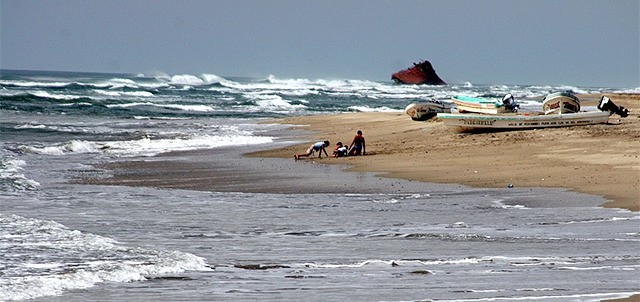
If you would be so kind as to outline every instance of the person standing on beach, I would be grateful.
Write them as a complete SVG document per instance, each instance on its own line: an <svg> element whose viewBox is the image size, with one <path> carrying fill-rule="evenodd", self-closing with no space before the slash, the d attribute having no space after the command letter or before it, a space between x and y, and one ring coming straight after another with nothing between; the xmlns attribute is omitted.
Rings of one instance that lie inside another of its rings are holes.
<svg viewBox="0 0 640 302"><path fill-rule="evenodd" d="M366 148L365 139L362 134L363 134L361 130L358 130L357 133L349 147L350 150L349 153L350 156L359 155L366 155Z"/></svg>
<svg viewBox="0 0 640 302"><path fill-rule="evenodd" d="M312 155L314 151L318 151L318 157L320 158L322 157L322 153L323 151L327 158L329 156L328 155L325 148L329 146L331 143L327 140L323 142L318 142L314 144L311 145L304 154L298 154L294 155L294 159L297 160L301 158L299 157L308 157Z"/></svg>

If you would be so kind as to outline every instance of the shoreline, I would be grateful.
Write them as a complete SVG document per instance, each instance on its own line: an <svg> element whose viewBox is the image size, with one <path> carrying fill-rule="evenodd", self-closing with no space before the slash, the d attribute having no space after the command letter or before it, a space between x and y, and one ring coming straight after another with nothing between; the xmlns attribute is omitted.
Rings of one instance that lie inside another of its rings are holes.
<svg viewBox="0 0 640 302"><path fill-rule="evenodd" d="M304 137L308 142L280 148L247 153L246 156L268 158L291 158L293 154L304 151L311 142L330 139L329 155L338 140L349 145L356 131L361 129L367 141L367 156L319 159L314 156L303 160L326 164L336 164L346 166L346 171L374 173L383 177L441 184L457 184L479 188L504 188L510 185L517 187L566 188L577 192L601 196L609 200L602 206L612 208L620 208L636 211L640 211L640 94L620 94L608 96L617 104L630 109L630 114L626 119L613 115L607 124L545 129L466 134L455 134L448 131L442 122L435 119L422 122L413 121L404 113L350 113L282 118L270 121L279 124L290 125L292 129L310 131ZM580 95L581 104L595 107L601 95Z"/></svg>
<svg viewBox="0 0 640 302"><path fill-rule="evenodd" d="M111 177L76 179L79 183L202 190L226 192L279 193L327 193L408 192L419 185L432 186L462 186L484 189L507 189L548 188L551 197L555 189L566 190L598 196L607 201L601 206L640 211L640 94L619 96L610 96L615 103L629 108L630 116L621 120L615 115L610 118L616 123L560 128L468 134L450 133L441 121L434 119L423 122L412 121L405 113L352 113L291 117L266 121L288 126L274 135L281 138L272 145L171 152L145 159L116 161L97 166L113 172ZM319 159L315 156L294 163L293 154L303 152L309 144L319 140L330 139L329 155L338 139L348 145L358 129L363 130L367 143L367 156ZM594 107L601 96L580 96L583 104ZM560 200L558 205L571 206L572 202Z"/></svg>

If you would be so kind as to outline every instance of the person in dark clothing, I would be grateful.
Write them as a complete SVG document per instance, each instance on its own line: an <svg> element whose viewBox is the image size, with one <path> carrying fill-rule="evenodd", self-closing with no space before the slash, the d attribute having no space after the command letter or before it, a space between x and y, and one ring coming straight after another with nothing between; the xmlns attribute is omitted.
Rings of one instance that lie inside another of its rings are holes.
<svg viewBox="0 0 640 302"><path fill-rule="evenodd" d="M357 133L349 147L350 150L349 153L350 156L359 155L366 155L366 148L365 139L362 134L363 134L361 130L358 130Z"/></svg>

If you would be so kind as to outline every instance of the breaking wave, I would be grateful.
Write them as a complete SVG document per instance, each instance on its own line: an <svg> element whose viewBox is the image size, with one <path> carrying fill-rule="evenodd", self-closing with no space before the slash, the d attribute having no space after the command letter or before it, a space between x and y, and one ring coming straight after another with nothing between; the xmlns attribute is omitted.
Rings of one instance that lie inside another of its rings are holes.
<svg viewBox="0 0 640 302"><path fill-rule="evenodd" d="M25 160L14 159L8 156L0 156L0 191L6 192L28 190L32 190L37 189L40 185L38 182L27 177L23 173L23 168L26 164Z"/></svg>
<svg viewBox="0 0 640 302"><path fill-rule="evenodd" d="M125 246L109 238L70 229L56 222L22 217L17 215L0 214L0 243L5 251L2 262L3 272L0 276L0 300L21 300L62 294L68 290L87 288L103 282L120 282L143 281L151 278L179 273L191 270L200 271L212 270L202 258L191 254L178 251L164 251ZM28 255L23 252L29 251Z"/></svg>
<svg viewBox="0 0 640 302"><path fill-rule="evenodd" d="M20 148L23 152L57 156L69 154L96 153L111 156L121 157L142 156L153 156L164 152L193 150L232 146L240 146L269 143L273 141L272 137L245 135L223 135L219 136L213 135L192 136L175 138L161 138L157 139L147 138L142 138L137 140L101 142L93 141L74 140L63 143L46 146L21 146Z"/></svg>

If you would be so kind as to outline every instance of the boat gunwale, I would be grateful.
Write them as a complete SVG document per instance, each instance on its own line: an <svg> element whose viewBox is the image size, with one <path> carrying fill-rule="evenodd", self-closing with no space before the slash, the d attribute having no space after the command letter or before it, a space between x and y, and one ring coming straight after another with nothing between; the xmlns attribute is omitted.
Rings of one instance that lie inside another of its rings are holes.
<svg viewBox="0 0 640 302"><path fill-rule="evenodd" d="M610 113L599 111L586 111L584 112L546 115L542 114L534 115L524 115L517 113L512 113L495 115L481 114L449 113L438 113L437 117L441 119L446 127L456 132L476 132L499 131L508 131L555 128L602 124L608 123Z"/></svg>
<svg viewBox="0 0 640 302"><path fill-rule="evenodd" d="M541 112L532 112L532 114L526 113L510 113L490 114L468 113L438 113L438 118L449 119L454 119L458 118L467 119L474 118L488 120L503 120L507 121L512 120L516 121L523 120L552 120L565 119L589 117L599 117L610 116L610 112L600 111L581 111L583 112L556 114L545 114Z"/></svg>

